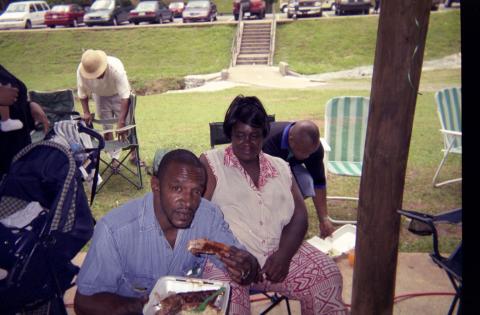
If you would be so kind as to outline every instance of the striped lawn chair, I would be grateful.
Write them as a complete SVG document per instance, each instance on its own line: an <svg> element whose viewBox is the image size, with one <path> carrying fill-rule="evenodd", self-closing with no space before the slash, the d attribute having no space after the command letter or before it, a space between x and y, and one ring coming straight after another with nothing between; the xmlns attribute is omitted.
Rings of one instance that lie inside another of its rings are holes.
<svg viewBox="0 0 480 315"><path fill-rule="evenodd" d="M326 105L325 118L326 166L326 172L330 172L337 175L361 177L367 125L369 105L369 98L358 96L343 96L341 97L335 97L329 100ZM329 196L328 199L352 200L358 201L358 197L334 196ZM332 222L337 224L356 223L356 221L338 220L330 218Z"/></svg>
<svg viewBox="0 0 480 315"><path fill-rule="evenodd" d="M462 154L462 132L461 109L462 105L461 96L461 88L453 87L437 91L435 95L435 99L437 106L437 111L439 116L441 127L440 131L443 137L444 143L444 150L443 148L444 155L435 173L432 183L434 187L438 187L452 183L462 181L462 177L438 182L437 183L437 178L444 164L449 153Z"/></svg>

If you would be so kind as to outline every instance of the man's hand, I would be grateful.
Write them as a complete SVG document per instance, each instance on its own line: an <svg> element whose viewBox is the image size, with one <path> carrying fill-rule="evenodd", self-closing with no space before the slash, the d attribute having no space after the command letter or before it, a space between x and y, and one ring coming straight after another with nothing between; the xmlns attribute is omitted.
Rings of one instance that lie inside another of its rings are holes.
<svg viewBox="0 0 480 315"><path fill-rule="evenodd" d="M290 262L290 260L278 250L271 255L267 258L266 262L261 271L266 277L266 279L272 282L281 282L285 279L288 274Z"/></svg>
<svg viewBox="0 0 480 315"><path fill-rule="evenodd" d="M325 238L329 236L331 236L335 229L335 228L332 223L328 217L326 217L319 223L320 235L321 238Z"/></svg>
<svg viewBox="0 0 480 315"><path fill-rule="evenodd" d="M127 131L117 131L117 136L119 140L125 140L127 135ZM126 120L121 120L119 119L117 123L117 130L125 127L126 126L125 121Z"/></svg>
<svg viewBox="0 0 480 315"><path fill-rule="evenodd" d="M16 102L18 95L18 89L9 85L0 85L0 106L10 106L14 103Z"/></svg>
<svg viewBox="0 0 480 315"><path fill-rule="evenodd" d="M45 135L48 131L50 126L50 123L45 113L39 104L31 101L30 106L31 114L35 122L39 122L42 123Z"/></svg>
<svg viewBox="0 0 480 315"><path fill-rule="evenodd" d="M245 285L249 284L253 282L258 282L260 279L260 268L257 259L247 251L239 249L234 246L230 247L230 251L219 257L220 259L225 265L230 276L232 280L240 284Z"/></svg>
<svg viewBox="0 0 480 315"><path fill-rule="evenodd" d="M93 119L93 115L88 111L86 112L84 112L83 116L83 120L84 120L87 126L91 126Z"/></svg>

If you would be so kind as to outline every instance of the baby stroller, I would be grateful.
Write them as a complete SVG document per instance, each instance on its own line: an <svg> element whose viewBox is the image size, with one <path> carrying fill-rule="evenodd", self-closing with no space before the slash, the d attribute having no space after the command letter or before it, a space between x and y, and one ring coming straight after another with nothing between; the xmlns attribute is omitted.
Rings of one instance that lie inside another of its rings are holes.
<svg viewBox="0 0 480 315"><path fill-rule="evenodd" d="M95 222L91 212L83 185L84 180L93 178L92 201L94 196L100 152L104 145L101 135L85 127L83 122L71 120L58 122L44 140L27 146L14 157L8 174L3 177L0 184L0 314L32 313L39 314L67 314L63 300L64 292L72 286L72 280L80 269L70 262L92 236ZM90 137L97 138L98 148L85 148L83 139L91 139Z"/></svg>

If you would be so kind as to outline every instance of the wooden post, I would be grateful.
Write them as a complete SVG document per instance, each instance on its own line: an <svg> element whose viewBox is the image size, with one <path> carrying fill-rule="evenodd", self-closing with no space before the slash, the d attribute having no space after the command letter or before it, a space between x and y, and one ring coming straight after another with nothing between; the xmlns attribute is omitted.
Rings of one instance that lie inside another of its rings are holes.
<svg viewBox="0 0 480 315"><path fill-rule="evenodd" d="M403 194L408 155L413 123L416 100L418 91L430 11L431 0L382 0L373 73L369 115L358 209L358 217L352 299L352 315L392 314L397 262L399 236L400 218L396 211L402 207Z"/></svg>

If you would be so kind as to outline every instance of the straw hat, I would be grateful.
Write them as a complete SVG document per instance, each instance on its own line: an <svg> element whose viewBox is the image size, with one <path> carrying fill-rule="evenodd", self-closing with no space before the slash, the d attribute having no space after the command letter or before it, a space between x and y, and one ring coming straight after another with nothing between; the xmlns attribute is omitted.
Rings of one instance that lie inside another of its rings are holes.
<svg viewBox="0 0 480 315"><path fill-rule="evenodd" d="M96 79L106 70L107 66L107 56L105 52L101 50L97 50L87 49L83 54L81 59L80 70L80 75L86 79Z"/></svg>

